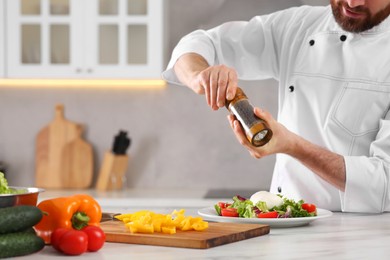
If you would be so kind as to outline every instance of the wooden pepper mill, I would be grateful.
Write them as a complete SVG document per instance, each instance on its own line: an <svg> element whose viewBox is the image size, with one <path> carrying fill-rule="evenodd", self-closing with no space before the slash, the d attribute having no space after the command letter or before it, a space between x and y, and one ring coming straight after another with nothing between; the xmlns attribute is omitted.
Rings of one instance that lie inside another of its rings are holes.
<svg viewBox="0 0 390 260"><path fill-rule="evenodd" d="M273 134L271 130L268 126L265 121L258 117L253 113L254 108L249 101L247 97L241 88L237 88L235 97L231 100L226 100L226 107L237 119L240 123L245 133L248 140L252 145L257 147L262 146L269 142Z"/></svg>

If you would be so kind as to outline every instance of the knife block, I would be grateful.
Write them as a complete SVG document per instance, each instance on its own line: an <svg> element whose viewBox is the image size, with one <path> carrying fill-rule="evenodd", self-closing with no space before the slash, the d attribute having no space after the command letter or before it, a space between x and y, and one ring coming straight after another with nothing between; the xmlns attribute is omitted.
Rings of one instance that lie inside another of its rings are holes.
<svg viewBox="0 0 390 260"><path fill-rule="evenodd" d="M112 190L118 190L123 188L123 184L125 179L125 175L128 165L128 155L118 155L111 152L106 152L104 156L103 162L101 167L96 185L96 189L101 191Z"/></svg>

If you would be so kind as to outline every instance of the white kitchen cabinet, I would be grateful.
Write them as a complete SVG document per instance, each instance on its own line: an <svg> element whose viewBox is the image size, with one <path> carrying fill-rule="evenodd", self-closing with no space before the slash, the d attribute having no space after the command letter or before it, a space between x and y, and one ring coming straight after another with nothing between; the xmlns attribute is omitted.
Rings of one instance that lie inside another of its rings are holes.
<svg viewBox="0 0 390 260"><path fill-rule="evenodd" d="M8 45L7 56L7 77L12 78L160 78L163 64L163 0L7 0L7 41Z"/></svg>
<svg viewBox="0 0 390 260"><path fill-rule="evenodd" d="M4 58L5 47L4 22L1 22L0 25L0 78L3 78L5 75L5 56ZM5 21L5 15L4 17L5 12L4 7L4 1L0 1L0 21Z"/></svg>

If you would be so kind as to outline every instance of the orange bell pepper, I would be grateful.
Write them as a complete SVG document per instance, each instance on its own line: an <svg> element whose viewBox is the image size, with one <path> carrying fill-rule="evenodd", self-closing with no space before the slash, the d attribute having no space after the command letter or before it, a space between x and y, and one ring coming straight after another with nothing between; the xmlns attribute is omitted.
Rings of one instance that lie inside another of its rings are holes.
<svg viewBox="0 0 390 260"><path fill-rule="evenodd" d="M101 208L97 201L90 196L85 194L79 194L73 196L50 199L42 201L36 206L44 212L42 220L36 225L34 227L38 235L44 239L46 244L50 244L51 233L58 228L81 229L87 225L100 226L100 223L102 215Z"/></svg>

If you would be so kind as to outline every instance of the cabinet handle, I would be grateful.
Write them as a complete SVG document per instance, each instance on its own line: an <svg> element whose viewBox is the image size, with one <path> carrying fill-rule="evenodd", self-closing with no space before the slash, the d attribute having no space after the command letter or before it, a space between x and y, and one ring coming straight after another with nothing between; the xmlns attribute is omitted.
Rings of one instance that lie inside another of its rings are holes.
<svg viewBox="0 0 390 260"><path fill-rule="evenodd" d="M76 73L81 73L82 71L82 69L81 68L77 68L76 71Z"/></svg>
<svg viewBox="0 0 390 260"><path fill-rule="evenodd" d="M87 68L87 73L93 73L93 69L89 68L88 70Z"/></svg>

